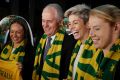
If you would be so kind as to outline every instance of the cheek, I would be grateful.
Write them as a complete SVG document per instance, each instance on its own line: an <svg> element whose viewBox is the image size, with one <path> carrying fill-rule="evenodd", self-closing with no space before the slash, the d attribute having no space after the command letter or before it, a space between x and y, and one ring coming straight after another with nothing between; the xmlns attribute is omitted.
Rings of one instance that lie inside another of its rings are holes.
<svg viewBox="0 0 120 80"><path fill-rule="evenodd" d="M104 36L104 40L106 43L104 44L110 43L112 39L112 37L110 33L106 33Z"/></svg>
<svg viewBox="0 0 120 80"><path fill-rule="evenodd" d="M58 28L56 27L60 27L59 26L55 24L51 24L50 26L51 30L56 30Z"/></svg>
<svg viewBox="0 0 120 80"><path fill-rule="evenodd" d="M10 37L11 39L14 35L15 34L10 33Z"/></svg>
<svg viewBox="0 0 120 80"><path fill-rule="evenodd" d="M22 34L16 34L16 36L20 38L24 38L24 33L20 33Z"/></svg>
<svg viewBox="0 0 120 80"><path fill-rule="evenodd" d="M80 31L80 26L76 26L75 29Z"/></svg>
<svg viewBox="0 0 120 80"><path fill-rule="evenodd" d="M84 28L78 28L80 34L82 34L82 35L86 33Z"/></svg>
<svg viewBox="0 0 120 80"><path fill-rule="evenodd" d="M101 40L100 44L102 45L106 45L110 43L109 42L111 41L111 36L109 32L102 32L102 34L100 36L100 42Z"/></svg>
<svg viewBox="0 0 120 80"><path fill-rule="evenodd" d="M105 36L105 39L109 39L108 40L112 37L112 31L107 29L107 31L106 29L103 33L104 38Z"/></svg>
<svg viewBox="0 0 120 80"><path fill-rule="evenodd" d="M25 34L23 34L19 35L23 38L25 37Z"/></svg>

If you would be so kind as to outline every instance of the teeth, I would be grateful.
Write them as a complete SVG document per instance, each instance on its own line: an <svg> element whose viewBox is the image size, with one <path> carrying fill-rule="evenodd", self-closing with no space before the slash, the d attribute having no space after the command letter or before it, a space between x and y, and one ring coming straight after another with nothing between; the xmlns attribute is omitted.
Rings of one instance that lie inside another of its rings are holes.
<svg viewBox="0 0 120 80"><path fill-rule="evenodd" d="M70 33L67 35L72 35L74 33Z"/></svg>
<svg viewBox="0 0 120 80"><path fill-rule="evenodd" d="M67 35L71 35L77 33L77 31L74 31L70 33Z"/></svg>
<svg viewBox="0 0 120 80"><path fill-rule="evenodd" d="M78 33L77 32L77 31L73 31L72 34Z"/></svg>
<svg viewBox="0 0 120 80"><path fill-rule="evenodd" d="M93 40L94 43L97 43L97 40Z"/></svg>

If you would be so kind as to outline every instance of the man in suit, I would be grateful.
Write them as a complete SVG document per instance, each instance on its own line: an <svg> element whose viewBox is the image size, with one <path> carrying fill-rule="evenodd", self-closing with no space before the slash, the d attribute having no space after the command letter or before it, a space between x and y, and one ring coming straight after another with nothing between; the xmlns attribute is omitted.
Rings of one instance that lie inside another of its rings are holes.
<svg viewBox="0 0 120 80"><path fill-rule="evenodd" d="M42 16L42 24L44 32L45 32L40 40L40 41L37 47L35 59L34 65L33 76L33 80L40 80L38 79L45 80L47 79L52 80L56 80L60 79L61 80L66 78L67 76L70 60L72 52L73 49L76 41L70 36L68 36L66 32L60 28L61 21L63 20L63 12L61 7L57 4L49 4L43 9ZM49 47L48 45L49 43ZM46 48L47 46L47 50Z"/></svg>

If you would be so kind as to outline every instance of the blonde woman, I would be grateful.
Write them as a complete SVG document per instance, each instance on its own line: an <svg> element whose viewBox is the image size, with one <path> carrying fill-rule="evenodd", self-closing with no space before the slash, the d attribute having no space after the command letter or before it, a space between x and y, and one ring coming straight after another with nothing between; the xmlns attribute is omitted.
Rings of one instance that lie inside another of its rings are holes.
<svg viewBox="0 0 120 80"><path fill-rule="evenodd" d="M77 5L76 5L72 7L65 12L65 17L67 17L69 22L68 23L68 27L76 40L77 40L77 42L72 54L70 65L69 69L68 78L66 79L71 80L71 79L76 80L80 80L82 75L86 74L85 73L85 72L80 71L81 67L83 69L87 69L87 64L89 64L90 60L90 59L92 56L95 50L96 52L96 49L94 48L92 40L89 35L89 29L87 24L88 24L89 17L90 7L84 4L79 4ZM83 57L81 60L82 55ZM87 61L85 60L86 58L87 60ZM86 62L85 63L85 64L82 63Z"/></svg>
<svg viewBox="0 0 120 80"><path fill-rule="evenodd" d="M119 26L120 20L120 9L113 5L107 4L105 5L99 6L91 10L90 15L89 24L90 30L90 34L92 38L94 44L96 48L102 49L102 51L100 50L96 52L92 58L91 63L89 65L89 69L85 71L87 72L85 76L84 75L84 79L88 79L88 78L92 80L94 79L111 80L118 80L120 79L119 75L120 77L120 37L119 30L120 24Z"/></svg>

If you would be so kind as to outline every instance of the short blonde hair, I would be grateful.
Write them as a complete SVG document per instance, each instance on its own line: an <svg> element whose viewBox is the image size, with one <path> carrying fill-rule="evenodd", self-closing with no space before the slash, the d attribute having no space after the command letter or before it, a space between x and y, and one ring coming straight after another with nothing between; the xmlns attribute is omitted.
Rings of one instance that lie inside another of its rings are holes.
<svg viewBox="0 0 120 80"><path fill-rule="evenodd" d="M112 24L113 24L119 21L120 23L120 9L117 7L113 5L107 4L103 5L102 5L92 9L90 13L90 15L96 16L101 18L111 23Z"/></svg>
<svg viewBox="0 0 120 80"><path fill-rule="evenodd" d="M89 18L90 7L86 6L88 5L83 4L80 4L76 5L72 7L65 11L64 15L65 17L69 17L71 15L75 15L83 19L84 23L86 24L88 22Z"/></svg>

